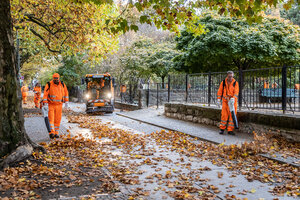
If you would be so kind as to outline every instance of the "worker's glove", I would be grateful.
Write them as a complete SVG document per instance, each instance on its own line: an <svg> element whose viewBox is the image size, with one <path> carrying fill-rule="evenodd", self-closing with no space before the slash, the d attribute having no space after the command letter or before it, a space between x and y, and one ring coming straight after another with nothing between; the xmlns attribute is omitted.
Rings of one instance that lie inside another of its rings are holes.
<svg viewBox="0 0 300 200"><path fill-rule="evenodd" d="M65 102L65 109L68 109L69 108L68 103L69 102Z"/></svg>
<svg viewBox="0 0 300 200"><path fill-rule="evenodd" d="M219 99L217 99L217 107L220 107L221 105L221 100Z"/></svg>

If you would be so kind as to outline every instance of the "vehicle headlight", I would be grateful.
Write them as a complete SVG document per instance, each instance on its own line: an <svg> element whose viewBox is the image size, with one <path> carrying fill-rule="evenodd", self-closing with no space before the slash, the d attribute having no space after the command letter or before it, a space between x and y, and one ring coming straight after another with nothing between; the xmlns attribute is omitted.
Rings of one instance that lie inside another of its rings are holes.
<svg viewBox="0 0 300 200"><path fill-rule="evenodd" d="M91 97L89 96L91 95L87 94L85 95L86 99L89 99Z"/></svg>
<svg viewBox="0 0 300 200"><path fill-rule="evenodd" d="M110 94L109 92L107 95L108 98L111 98L112 96L111 92Z"/></svg>

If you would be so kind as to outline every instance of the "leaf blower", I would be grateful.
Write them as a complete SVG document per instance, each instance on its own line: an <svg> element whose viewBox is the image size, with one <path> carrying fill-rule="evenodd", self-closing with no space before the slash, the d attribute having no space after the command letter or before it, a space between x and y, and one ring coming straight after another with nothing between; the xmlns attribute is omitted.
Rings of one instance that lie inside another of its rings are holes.
<svg viewBox="0 0 300 200"><path fill-rule="evenodd" d="M44 119L46 126L47 129L49 133L51 132L50 123L49 124L48 113L49 109L47 104L42 107L42 111Z"/></svg>
<svg viewBox="0 0 300 200"><path fill-rule="evenodd" d="M235 129L238 129L238 124L237 117L235 111L234 102L235 104L235 99L233 98L231 98L228 103L230 112L232 117Z"/></svg>

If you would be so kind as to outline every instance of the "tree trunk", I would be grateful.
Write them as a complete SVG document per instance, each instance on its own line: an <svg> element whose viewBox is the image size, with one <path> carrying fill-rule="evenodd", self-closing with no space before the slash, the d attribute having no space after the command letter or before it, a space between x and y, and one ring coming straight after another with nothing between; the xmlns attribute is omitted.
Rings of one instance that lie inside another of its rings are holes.
<svg viewBox="0 0 300 200"><path fill-rule="evenodd" d="M10 11L10 0L1 0L0 3L0 51L0 168L7 166L15 161L19 161L31 155L33 147L37 147L28 137L25 131L23 113L21 103L21 93L17 78L16 59L14 49L14 43L12 29L12 23ZM2 161L1 158L8 154L11 154Z"/></svg>

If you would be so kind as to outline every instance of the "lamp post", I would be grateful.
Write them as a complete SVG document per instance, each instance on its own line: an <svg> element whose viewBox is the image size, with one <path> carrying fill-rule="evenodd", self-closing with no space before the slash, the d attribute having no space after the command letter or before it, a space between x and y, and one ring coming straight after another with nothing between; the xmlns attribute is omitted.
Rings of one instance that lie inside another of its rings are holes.
<svg viewBox="0 0 300 200"><path fill-rule="evenodd" d="M16 65L17 63L16 69L17 67L17 78L19 79L20 83L21 86L22 81L20 73L20 41L19 36L17 31L16 49L16 58L17 62Z"/></svg>

